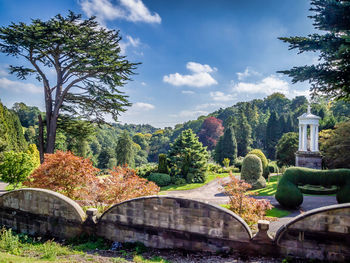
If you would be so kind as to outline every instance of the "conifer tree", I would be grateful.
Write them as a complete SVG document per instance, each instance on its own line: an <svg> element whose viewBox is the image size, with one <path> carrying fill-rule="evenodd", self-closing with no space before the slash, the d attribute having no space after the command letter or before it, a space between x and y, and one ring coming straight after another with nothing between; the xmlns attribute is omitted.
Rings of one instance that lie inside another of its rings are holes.
<svg viewBox="0 0 350 263"><path fill-rule="evenodd" d="M231 164L233 164L237 156L237 144L235 136L233 126L228 126L230 127L226 128L223 136L221 136L216 146L214 155L214 159L217 163L222 164L222 163L225 158L229 159Z"/></svg>
<svg viewBox="0 0 350 263"><path fill-rule="evenodd" d="M207 162L209 157L208 153L203 145L198 141L198 137L193 133L191 129L182 131L182 132L171 146L171 148L168 154L168 159L170 164L170 168L173 175L181 175L185 178L187 182L191 183L192 182L201 183L205 181L205 174L207 167Z"/></svg>
<svg viewBox="0 0 350 263"><path fill-rule="evenodd" d="M294 37L281 37L280 40L289 44L289 49L297 49L298 53L309 52L318 52L320 60L317 65L298 66L288 70L279 71L291 77L293 83L307 81L311 82L311 91L315 94L326 94L331 97L336 98L343 98L350 101L350 24L349 20L350 6L350 1L334 0L312 0L310 10L316 13L309 17L314 21L313 26L320 32L326 32L323 34L316 33L303 37L296 36Z"/></svg>
<svg viewBox="0 0 350 263"><path fill-rule="evenodd" d="M128 133L125 130L118 139L116 147L117 159L117 164L121 166L126 164L131 167L134 167L135 160L134 159L134 155L133 142L131 138Z"/></svg>
<svg viewBox="0 0 350 263"><path fill-rule="evenodd" d="M252 142L251 133L252 135L252 129L248 122L246 117L243 111L243 109L239 109L239 111L237 117L234 122L234 128L236 137L237 145L237 155L240 156L245 156L248 152Z"/></svg>

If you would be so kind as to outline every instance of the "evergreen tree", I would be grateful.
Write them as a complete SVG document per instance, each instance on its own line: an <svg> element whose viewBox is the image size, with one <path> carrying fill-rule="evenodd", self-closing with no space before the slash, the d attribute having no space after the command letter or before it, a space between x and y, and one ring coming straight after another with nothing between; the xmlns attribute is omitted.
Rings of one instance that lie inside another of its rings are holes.
<svg viewBox="0 0 350 263"><path fill-rule="evenodd" d="M117 142L116 148L117 158L117 164L121 166L126 164L130 167L134 167L135 163L134 156L135 155L133 146L133 142L127 131L124 131L120 136Z"/></svg>
<svg viewBox="0 0 350 263"><path fill-rule="evenodd" d="M103 169L109 168L110 160L110 159L114 158L115 160L116 155L115 150L111 147L104 147L101 151L97 158L98 162L98 168Z"/></svg>
<svg viewBox="0 0 350 263"><path fill-rule="evenodd" d="M267 156L270 160L275 158L275 146L277 145L278 141L282 134L282 127L284 126L281 126L283 119L281 118L278 119L276 112L272 112L269 118L266 129L266 150Z"/></svg>
<svg viewBox="0 0 350 263"><path fill-rule="evenodd" d="M248 122L246 117L243 111L243 109L239 109L239 112L236 119L234 121L234 129L236 137L237 145L237 155L240 156L245 156L248 152L252 143L251 135L252 133L252 129Z"/></svg>
<svg viewBox="0 0 350 263"><path fill-rule="evenodd" d="M235 136L233 126L228 126L230 127L226 128L223 136L221 136L216 146L214 155L214 159L217 163L222 164L224 159L227 158L229 159L231 164L233 164L237 156L237 144Z"/></svg>
<svg viewBox="0 0 350 263"><path fill-rule="evenodd" d="M47 21L36 19L31 20L31 24L19 23L0 28L0 52L9 55L25 59L27 63L21 66L10 66L10 73L17 75L21 79L25 79L30 75L35 75L36 79L41 82L45 98L46 147L45 152L54 153L57 128L57 121L63 110L75 117L79 116L87 120L102 123L107 112L117 121L119 113L125 111L127 106L131 106L126 96L119 91L119 87L123 86L129 79L137 64L129 62L121 53L119 42L121 38L117 30L109 30L104 27L100 27L95 17L83 20L82 16L69 12L68 16L64 17L59 14ZM56 81L52 83L47 73L49 68L55 68ZM44 139L40 136L41 161L43 161ZM40 135L43 135L43 123L39 121Z"/></svg>
<svg viewBox="0 0 350 263"><path fill-rule="evenodd" d="M169 165L173 175L181 175L185 178L188 183L196 182L197 183L201 183L205 181L205 173L207 169L207 163L209 155L204 146L198 141L198 137L193 133L191 129L183 131L171 146L171 148L168 154Z"/></svg>
<svg viewBox="0 0 350 263"><path fill-rule="evenodd" d="M276 155L277 163L281 168L283 165L290 166L295 165L295 154L298 149L298 143L299 139L298 138L298 134L294 132L288 132L290 133L285 133L282 137L278 142L276 146Z"/></svg>
<svg viewBox="0 0 350 263"><path fill-rule="evenodd" d="M279 71L292 77L292 83L307 81L311 82L311 91L314 93L326 94L331 97L336 98L343 98L350 101L350 24L349 20L350 6L350 1L334 0L312 0L310 11L314 11L315 15L309 16L314 22L313 24L317 30L325 32L324 34L315 33L306 37L280 37L282 41L289 43L289 49L297 49L298 53L309 52L316 52L320 54L320 62L316 65L302 66L294 67L289 70Z"/></svg>

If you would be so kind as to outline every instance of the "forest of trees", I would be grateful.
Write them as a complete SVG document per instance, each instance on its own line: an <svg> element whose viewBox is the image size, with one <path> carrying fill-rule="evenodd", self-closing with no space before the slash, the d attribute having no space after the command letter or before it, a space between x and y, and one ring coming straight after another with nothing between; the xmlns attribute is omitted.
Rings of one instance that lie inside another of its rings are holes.
<svg viewBox="0 0 350 263"><path fill-rule="evenodd" d="M140 125L126 124L116 124L97 126L81 120L62 117L58 123L58 130L55 148L62 151L70 150L76 155L90 158L95 166L101 169L112 168L117 165L126 163L133 168L152 162L157 162L159 153L168 153L170 146L184 130L191 129L197 136L210 153L212 161L216 161L222 165L223 158L229 158L232 164L236 156L244 156L252 149L261 149L269 159L274 160L276 156L276 148L277 144L284 134L298 131L298 124L297 117L306 112L308 101L303 95L290 99L279 93L275 93L263 99L257 99L247 102L239 102L232 106L224 109L220 109L206 116L200 116L197 120L193 120L177 125L173 128L169 127L158 129L147 124ZM1 104L0 108L0 133L5 140L0 141L0 152L7 150L21 151L25 150L28 144L37 144L38 127L37 116L41 111L36 107L28 106L22 103L15 103L10 111ZM350 103L342 101L329 101L319 98L312 103L312 112L321 117L320 124L320 132L334 128L337 123L349 120L350 112ZM231 144L232 151L223 146ZM41 113L45 122L45 114ZM224 140L217 146L217 142ZM23 133L21 127L21 123L23 127Z"/></svg>

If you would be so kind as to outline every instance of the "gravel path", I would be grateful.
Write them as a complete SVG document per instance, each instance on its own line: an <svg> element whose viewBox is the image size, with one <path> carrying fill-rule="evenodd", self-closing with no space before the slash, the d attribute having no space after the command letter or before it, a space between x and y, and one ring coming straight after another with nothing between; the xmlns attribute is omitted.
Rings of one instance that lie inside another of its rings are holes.
<svg viewBox="0 0 350 263"><path fill-rule="evenodd" d="M210 203L216 205L224 204L228 202L229 198L224 194L221 186L221 182L229 182L229 177L225 178L217 179L199 188L190 190L178 191L168 191L164 193L168 196L179 197L187 198ZM302 205L299 209L295 210L290 210L291 214L286 217L280 218L276 221L270 223L270 227L269 234L274 235L278 229L296 216L304 212L317 208L330 205L337 204L336 197L334 196L304 196L304 201ZM282 207L281 207L277 201L273 196L257 196L254 198L261 199L265 199L269 200L274 207L286 210Z"/></svg>

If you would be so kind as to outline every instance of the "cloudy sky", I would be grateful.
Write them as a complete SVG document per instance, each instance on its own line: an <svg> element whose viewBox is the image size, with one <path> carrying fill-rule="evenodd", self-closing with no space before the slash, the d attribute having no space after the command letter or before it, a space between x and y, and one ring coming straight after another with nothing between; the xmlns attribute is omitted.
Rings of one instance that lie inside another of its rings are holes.
<svg viewBox="0 0 350 263"><path fill-rule="evenodd" d="M6 26L13 22L29 22L33 18L48 19L59 13L65 15L71 10L86 17L94 15L102 25L110 29L119 29L123 39L121 43L122 51L131 62L141 62L132 81L121 89L128 95L133 106L119 118L121 123L148 123L158 127L169 126L207 114L222 107L231 106L239 101L245 101L257 98L263 98L274 92L281 92L290 98L308 93L309 83L292 85L288 77L277 74L276 71L289 68L293 66L309 64L317 62L317 54L307 54L297 55L295 51L289 51L288 46L276 38L282 36L306 35L313 32L312 22L308 17L309 1L299 0L130 0L0 0L0 26ZM43 109L44 102L41 85L35 80L20 81L7 73L8 65L21 65L21 60L0 54L0 100L10 108L14 102L24 102L30 105L35 105Z"/></svg>

